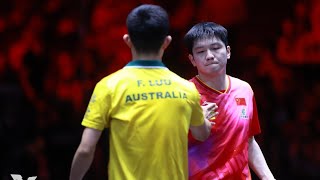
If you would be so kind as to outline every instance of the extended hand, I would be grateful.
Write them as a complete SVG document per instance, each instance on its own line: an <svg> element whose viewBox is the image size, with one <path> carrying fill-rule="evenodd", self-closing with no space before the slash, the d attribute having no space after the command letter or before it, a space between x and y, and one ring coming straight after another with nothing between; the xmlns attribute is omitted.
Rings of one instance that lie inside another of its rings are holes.
<svg viewBox="0 0 320 180"><path fill-rule="evenodd" d="M216 111L218 107L216 103L208 102L205 101L201 106L202 107L205 119L210 120L214 120L219 113ZM213 124L215 123L211 121Z"/></svg>

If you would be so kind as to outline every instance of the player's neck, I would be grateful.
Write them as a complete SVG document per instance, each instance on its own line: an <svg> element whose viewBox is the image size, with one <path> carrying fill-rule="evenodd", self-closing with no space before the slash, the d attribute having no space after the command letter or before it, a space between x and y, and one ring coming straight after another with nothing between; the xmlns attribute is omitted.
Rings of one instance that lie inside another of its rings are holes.
<svg viewBox="0 0 320 180"><path fill-rule="evenodd" d="M219 91L222 90L226 90L228 85L228 79L226 74L222 74L224 75L215 76L215 77L203 75L197 75L198 78L208 86L214 89Z"/></svg>
<svg viewBox="0 0 320 180"><path fill-rule="evenodd" d="M162 61L162 58L158 56L136 56L131 59L133 60L147 60L145 61L152 60L157 60Z"/></svg>
<svg viewBox="0 0 320 180"><path fill-rule="evenodd" d="M158 60L162 61L162 53L154 54L148 54L136 53L132 53L132 59L135 60Z"/></svg>

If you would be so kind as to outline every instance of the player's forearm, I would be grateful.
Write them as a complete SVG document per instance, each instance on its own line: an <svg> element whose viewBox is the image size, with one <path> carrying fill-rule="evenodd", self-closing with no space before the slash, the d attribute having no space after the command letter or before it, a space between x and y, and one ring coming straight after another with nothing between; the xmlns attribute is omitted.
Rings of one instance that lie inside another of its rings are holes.
<svg viewBox="0 0 320 180"><path fill-rule="evenodd" d="M212 125L214 123L208 120L205 120L206 128L206 140L208 138L211 133Z"/></svg>
<svg viewBox="0 0 320 180"><path fill-rule="evenodd" d="M269 168L262 152L259 146L256 141L253 138L249 140L249 153L248 151L249 159L249 164L250 166L256 174L261 180L273 180L275 179L272 173Z"/></svg>
<svg viewBox="0 0 320 180"><path fill-rule="evenodd" d="M90 167L94 157L94 150L87 152L79 151L79 148L76 153L72 162L71 173L70 171L70 176L69 180L82 180L84 176Z"/></svg>

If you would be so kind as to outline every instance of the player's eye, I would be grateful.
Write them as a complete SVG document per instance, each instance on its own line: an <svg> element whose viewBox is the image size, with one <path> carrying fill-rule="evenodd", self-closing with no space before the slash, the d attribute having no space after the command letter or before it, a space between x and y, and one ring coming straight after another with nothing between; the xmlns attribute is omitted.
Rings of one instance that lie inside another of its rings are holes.
<svg viewBox="0 0 320 180"><path fill-rule="evenodd" d="M195 53L199 54L204 53L206 51L202 50L200 50Z"/></svg>

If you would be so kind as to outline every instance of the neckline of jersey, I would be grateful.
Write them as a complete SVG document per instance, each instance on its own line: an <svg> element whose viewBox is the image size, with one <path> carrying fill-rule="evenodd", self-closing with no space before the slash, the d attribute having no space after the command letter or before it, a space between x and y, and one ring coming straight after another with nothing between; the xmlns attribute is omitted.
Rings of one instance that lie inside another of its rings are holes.
<svg viewBox="0 0 320 180"><path fill-rule="evenodd" d="M229 92L231 84L231 80L229 75L227 75L228 81L226 82L228 82L226 90L223 91L225 92L223 92L219 90L217 90L209 86L204 82L197 76L195 76L196 80L202 85L209 89L215 93L220 94L225 94Z"/></svg>
<svg viewBox="0 0 320 180"><path fill-rule="evenodd" d="M145 67L166 67L163 63L162 61L158 60L134 60L130 62L125 66L128 67L136 66Z"/></svg>

